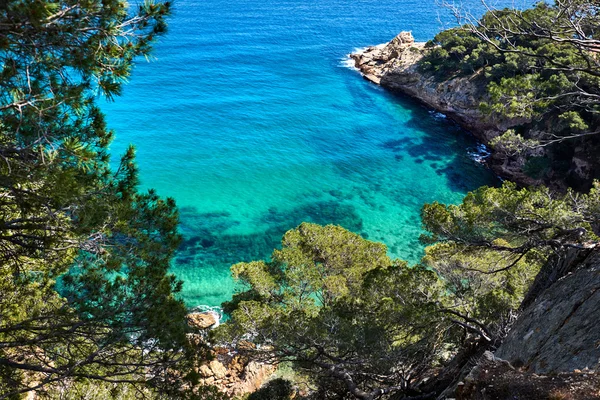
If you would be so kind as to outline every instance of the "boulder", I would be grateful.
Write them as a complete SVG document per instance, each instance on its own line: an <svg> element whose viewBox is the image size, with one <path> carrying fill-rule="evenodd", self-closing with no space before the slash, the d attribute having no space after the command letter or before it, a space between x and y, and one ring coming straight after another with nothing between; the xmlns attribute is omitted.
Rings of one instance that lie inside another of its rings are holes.
<svg viewBox="0 0 600 400"><path fill-rule="evenodd" d="M222 379L226 377L228 373L227 369L221 362L217 360L214 360L209 363L210 370L212 371L213 375L216 379Z"/></svg>
<svg viewBox="0 0 600 400"><path fill-rule="evenodd" d="M249 361L248 358L237 354L231 360L230 365L229 363L229 368L234 374L241 375Z"/></svg>
<svg viewBox="0 0 600 400"><path fill-rule="evenodd" d="M204 377L210 377L214 374L213 373L209 366L204 364L198 368L198 372Z"/></svg>
<svg viewBox="0 0 600 400"><path fill-rule="evenodd" d="M218 318L215 313L209 312L203 312L201 313L192 313L187 315L187 320L189 325L194 328L199 329L207 329L217 324L218 324Z"/></svg>

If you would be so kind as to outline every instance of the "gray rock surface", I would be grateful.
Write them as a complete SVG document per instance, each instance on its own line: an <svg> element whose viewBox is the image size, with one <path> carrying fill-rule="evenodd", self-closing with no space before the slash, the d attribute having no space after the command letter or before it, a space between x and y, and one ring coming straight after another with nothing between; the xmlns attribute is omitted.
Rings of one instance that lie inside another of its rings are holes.
<svg viewBox="0 0 600 400"><path fill-rule="evenodd" d="M495 356L507 360L517 367L522 366L533 372L540 373L569 372L577 369L581 370L585 369L600 370L600 257L596 254L593 262L585 269L579 270L564 277L545 291L529 306L521 314L504 342L496 352Z"/></svg>

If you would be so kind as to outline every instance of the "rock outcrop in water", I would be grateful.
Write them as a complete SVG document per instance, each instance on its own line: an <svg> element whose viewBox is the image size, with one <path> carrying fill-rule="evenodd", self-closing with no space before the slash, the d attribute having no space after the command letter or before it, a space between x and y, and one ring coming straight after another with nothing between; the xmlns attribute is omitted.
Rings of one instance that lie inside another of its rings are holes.
<svg viewBox="0 0 600 400"><path fill-rule="evenodd" d="M523 120L489 117L480 110L480 104L486 97L485 86L478 75L463 77L453 77L441 82L419 71L418 64L425 52L425 43L416 42L410 32L402 32L389 43L368 47L359 52L350 55L356 66L367 80L396 92L401 92L419 100L427 105L451 118L473 134L478 139L486 144L509 128L527 122ZM539 184L540 182L528 176L523 172L524 158L517 157L513 158L497 157L493 154L488 161L489 166L499 175L510 180L526 185Z"/></svg>
<svg viewBox="0 0 600 400"><path fill-rule="evenodd" d="M212 312L194 312L196 313L191 313L187 315L188 324L192 327L196 329L205 329L217 326L219 322L219 317L216 313Z"/></svg>

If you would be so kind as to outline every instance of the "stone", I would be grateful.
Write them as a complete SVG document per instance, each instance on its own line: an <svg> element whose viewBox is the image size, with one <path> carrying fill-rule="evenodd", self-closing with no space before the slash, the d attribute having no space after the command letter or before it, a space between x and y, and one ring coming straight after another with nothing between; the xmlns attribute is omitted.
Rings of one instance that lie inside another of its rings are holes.
<svg viewBox="0 0 600 400"><path fill-rule="evenodd" d="M224 355L229 353L230 351L228 348L220 346L217 346L213 348L213 352L217 355Z"/></svg>
<svg viewBox="0 0 600 400"><path fill-rule="evenodd" d="M186 336L190 344L197 347L202 345L205 344L205 340L203 336L200 334L188 333Z"/></svg>
<svg viewBox="0 0 600 400"><path fill-rule="evenodd" d="M200 313L192 313L187 315L187 321L190 326L194 328L204 330L202 329L207 329L213 326L218 324L218 318L215 313L209 312L204 312Z"/></svg>
<svg viewBox="0 0 600 400"><path fill-rule="evenodd" d="M249 351L254 350L256 349L256 345L254 343L244 340L240 340L237 344L237 349L240 351Z"/></svg>
<svg viewBox="0 0 600 400"><path fill-rule="evenodd" d="M380 84L381 80L380 78L372 74L369 74L364 76L365 78L366 79L378 85Z"/></svg>
<svg viewBox="0 0 600 400"><path fill-rule="evenodd" d="M214 374L213 373L209 366L205 364L204 364L199 367L199 371L198 371L202 376L206 377L210 377Z"/></svg>
<svg viewBox="0 0 600 400"><path fill-rule="evenodd" d="M222 379L226 377L228 372L224 365L219 361L217 360L212 360L209 364L210 370L212 371L213 375L216 379Z"/></svg>
<svg viewBox="0 0 600 400"><path fill-rule="evenodd" d="M600 330L597 325L600 320L600 250L594 250L588 258L592 260L587 266L562 278L540 294L521 314L495 355L504 359L515 365L523 365L528 371L540 374L570 372L587 368L594 370L600 370Z"/></svg>
<svg viewBox="0 0 600 400"><path fill-rule="evenodd" d="M231 359L230 365L229 363L229 368L232 372L236 374L241 375L244 370L245 366L248 364L248 359L245 357L238 354Z"/></svg>

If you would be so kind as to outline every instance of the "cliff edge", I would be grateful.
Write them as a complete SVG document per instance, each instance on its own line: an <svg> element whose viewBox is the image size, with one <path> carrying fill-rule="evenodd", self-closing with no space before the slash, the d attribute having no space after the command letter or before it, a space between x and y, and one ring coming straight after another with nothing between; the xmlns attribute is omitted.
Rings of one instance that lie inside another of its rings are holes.
<svg viewBox="0 0 600 400"><path fill-rule="evenodd" d="M485 83L477 74L464 77L451 77L440 82L433 77L419 71L419 62L427 51L424 43L416 42L410 32L402 32L388 43L369 47L350 55L356 66L367 80L393 91L408 95L424 103L428 106L448 116L474 135L479 140L487 145L490 141L510 128L527 122L523 120L492 117L483 113L480 108L480 103L486 99ZM542 182L525 175L523 167L526 160L521 157L499 157L493 153L487 162L490 168L501 177L525 185L536 185Z"/></svg>

